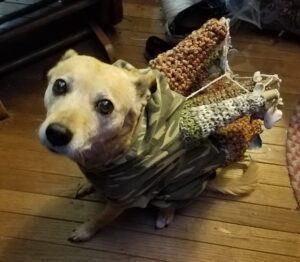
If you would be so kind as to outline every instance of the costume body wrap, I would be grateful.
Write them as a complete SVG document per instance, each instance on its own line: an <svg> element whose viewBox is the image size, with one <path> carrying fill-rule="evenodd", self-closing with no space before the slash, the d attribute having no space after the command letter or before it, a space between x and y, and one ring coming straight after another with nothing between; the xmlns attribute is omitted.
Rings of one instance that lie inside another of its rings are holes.
<svg viewBox="0 0 300 262"><path fill-rule="evenodd" d="M132 144L128 152L114 160L109 166L96 168L80 166L85 175L97 188L102 190L106 198L113 205L124 207L145 207L150 203L159 207L170 207L179 208L184 206L201 194L206 187L208 181L218 167L222 167L242 158L252 139L262 132L261 122L257 117L265 115L266 105L272 104L256 90L261 86L267 89L276 89L279 81L279 77L267 76L254 81L251 77L237 80L231 73L228 65L226 43L229 37L227 21L211 19L201 28L193 33L171 50L158 56L155 60L150 61L150 67L155 70L157 89L151 96L141 115ZM225 75L212 82L213 69L216 65L220 67L219 74ZM117 62L115 66L134 69L130 64L124 62ZM188 98L193 91L202 91ZM274 110L278 104L275 98ZM245 83L241 89L241 82Z"/></svg>
<svg viewBox="0 0 300 262"><path fill-rule="evenodd" d="M109 167L93 169L81 166L81 170L94 185L102 190L108 201L113 205L125 207L145 207L150 203L159 207L172 207L179 208L184 206L201 194L206 187L207 182L216 169L226 163L226 151L222 149L216 140L208 138L202 139L199 136L197 146L192 147L183 139L186 135L181 129L185 130L180 122L185 107L189 103L186 98L170 89L165 77L156 70L157 89L151 96L139 121L133 144L127 153L113 162ZM260 97L254 99L249 96L238 98L227 101L230 106L222 118L216 119L214 126L222 126L232 118L236 118L238 114L243 114L253 107L263 106L263 102ZM201 110L192 111L197 113L194 119L201 124L201 115L200 111L209 112L224 110L223 104L201 106ZM240 104L244 104L244 110L240 109Z"/></svg>

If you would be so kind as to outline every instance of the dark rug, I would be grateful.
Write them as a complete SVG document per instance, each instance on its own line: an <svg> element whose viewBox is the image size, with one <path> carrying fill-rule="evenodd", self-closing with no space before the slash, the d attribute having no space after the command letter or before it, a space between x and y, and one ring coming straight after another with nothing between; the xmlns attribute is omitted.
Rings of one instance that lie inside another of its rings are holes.
<svg viewBox="0 0 300 262"><path fill-rule="evenodd" d="M299 206L300 206L300 100L299 100L296 107L295 111L294 111L289 124L287 136L287 144L286 148L287 160L288 169L291 183L293 189Z"/></svg>

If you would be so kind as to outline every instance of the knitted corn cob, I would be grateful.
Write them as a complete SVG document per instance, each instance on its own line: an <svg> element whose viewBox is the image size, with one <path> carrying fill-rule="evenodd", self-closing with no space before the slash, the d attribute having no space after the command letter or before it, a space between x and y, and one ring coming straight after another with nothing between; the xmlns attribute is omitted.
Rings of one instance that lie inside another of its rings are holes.
<svg viewBox="0 0 300 262"><path fill-rule="evenodd" d="M200 29L193 32L182 41L174 48L166 52L161 54L155 59L150 61L149 64L151 68L156 69L164 73L168 80L171 89L183 95L187 95L198 89L201 84L201 82L207 75L209 68L216 59L220 57L220 44L225 38L228 30L224 21L213 19L211 19L200 28Z"/></svg>
<svg viewBox="0 0 300 262"><path fill-rule="evenodd" d="M192 101L195 106L221 102L222 101L231 98L239 96L247 93L248 92L253 92L255 86L257 82L251 77L242 77L223 75L216 81L212 83L208 83L208 87L193 95L189 100ZM260 72L256 72L255 74L260 76L259 82L265 86L265 90L279 89L280 80L277 75L261 75Z"/></svg>
<svg viewBox="0 0 300 262"><path fill-rule="evenodd" d="M181 113L180 124L181 132L186 143L194 145L196 142L213 134L215 134L218 129L225 126L233 121L238 119L245 115L250 114L257 114L264 108L265 100L262 96L258 96L251 93L247 93L247 94L232 98L223 100L223 101L217 103L213 103L208 105L192 106L192 103L188 102L186 103L184 108Z"/></svg>
<svg viewBox="0 0 300 262"><path fill-rule="evenodd" d="M245 152L249 146L253 138L258 134L262 133L261 120L253 119L250 115L246 115L235 121L226 125L226 126L219 128L213 136L220 144L222 148L226 151L227 161L232 162L241 160ZM190 99L191 103L193 107L201 105L206 105L214 103L219 103L229 98L233 98L246 93L246 91L236 84L225 77L224 77L217 81L208 88L197 94ZM252 79L246 78L245 77L244 82L248 84L244 87L250 91L253 91L254 84Z"/></svg>
<svg viewBox="0 0 300 262"><path fill-rule="evenodd" d="M194 106L211 104L212 103L218 103L224 100L231 98L236 97L243 94L246 94L247 91L242 89L235 83L229 79L225 77L223 77L209 86L209 87L200 92L195 94L194 96L189 99L193 104Z"/></svg>
<svg viewBox="0 0 300 262"><path fill-rule="evenodd" d="M196 146L201 143L203 138L210 136L217 140L221 148L225 151L228 162L241 160L252 139L262 132L261 122L258 118L263 118L267 105L270 101L263 99L259 95L251 94L258 83L265 90L279 89L279 85L280 79L276 76L262 75L258 72L252 77L234 77L228 65L227 56L229 45L229 27L225 20L219 20L211 19L198 30L193 32L185 39L172 49L160 55L155 59L150 62L150 68L157 69L163 72L168 80L171 89L185 96L191 96L186 102L181 114L180 121L180 127L184 141L187 145ZM211 69L216 67L225 74L214 80L210 79L214 72ZM276 99L274 108L276 108L278 102Z"/></svg>
<svg viewBox="0 0 300 262"><path fill-rule="evenodd" d="M219 143L223 149L226 153L227 158L227 162L233 162L242 160L245 152L249 147L250 143L256 135L262 133L261 121L256 119L252 119L250 115L247 115L219 129L217 133L213 136Z"/></svg>
<svg viewBox="0 0 300 262"><path fill-rule="evenodd" d="M259 80L254 77L236 77L234 79L225 74L209 84L206 88L189 99L182 113L182 118L181 123L183 132L188 139L188 143L194 144L202 138L210 134L218 141L220 145L226 152L227 159L229 162L241 160L246 150L255 136L262 133L261 120L257 119L264 116L265 107L261 104L256 104L255 108L245 108L243 102L243 97L251 95L257 83L263 84L265 90L278 89L280 80L276 75L262 75L258 72L253 75L259 76ZM226 103L233 99L235 100L235 105L240 113L241 117L232 122L226 120L235 120L234 116ZM214 114L206 112L217 106L214 105L219 105L218 111ZM230 113L230 118L225 117ZM208 105L204 108L199 106ZM247 114L243 116L242 111ZM201 114L200 120L198 115ZM203 120L203 123L198 122ZM194 112L199 111L198 114ZM243 85L241 88L241 82Z"/></svg>

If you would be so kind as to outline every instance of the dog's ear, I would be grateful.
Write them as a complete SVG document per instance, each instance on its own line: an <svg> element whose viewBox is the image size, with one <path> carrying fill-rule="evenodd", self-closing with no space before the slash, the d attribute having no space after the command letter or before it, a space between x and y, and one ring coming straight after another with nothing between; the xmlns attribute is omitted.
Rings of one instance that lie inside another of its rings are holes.
<svg viewBox="0 0 300 262"><path fill-rule="evenodd" d="M67 50L61 58L60 61L62 61L70 58L74 56L79 55L75 50L71 49Z"/></svg>
<svg viewBox="0 0 300 262"><path fill-rule="evenodd" d="M72 57L75 56L79 55L75 50L71 49L69 49L69 51L68 49L60 59L56 65L48 71L47 76L48 80L50 79L53 72L55 68L59 63Z"/></svg>
<svg viewBox="0 0 300 262"><path fill-rule="evenodd" d="M153 71L154 70L146 70L148 71L138 73L138 77L136 81L135 82L136 87L137 95L142 98L142 97L146 97L151 94L149 93L153 93L156 91L157 85L156 81L156 77Z"/></svg>
<svg viewBox="0 0 300 262"><path fill-rule="evenodd" d="M148 69L150 68L144 69L137 69L130 64L122 60L117 60L113 65L117 67L121 68L126 71L132 76L137 87L138 94L142 96L149 90L152 94L156 91L156 77L153 71L154 70Z"/></svg>

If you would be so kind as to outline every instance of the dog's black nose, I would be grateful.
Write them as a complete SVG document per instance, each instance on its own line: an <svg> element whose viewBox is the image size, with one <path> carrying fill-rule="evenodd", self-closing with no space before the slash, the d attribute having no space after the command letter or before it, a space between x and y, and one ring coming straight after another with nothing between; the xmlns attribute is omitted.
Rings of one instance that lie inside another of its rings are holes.
<svg viewBox="0 0 300 262"><path fill-rule="evenodd" d="M73 134L69 129L62 125L58 123L53 123L49 125L46 130L46 136L49 142L54 146L64 146L68 144L71 140L73 136Z"/></svg>

